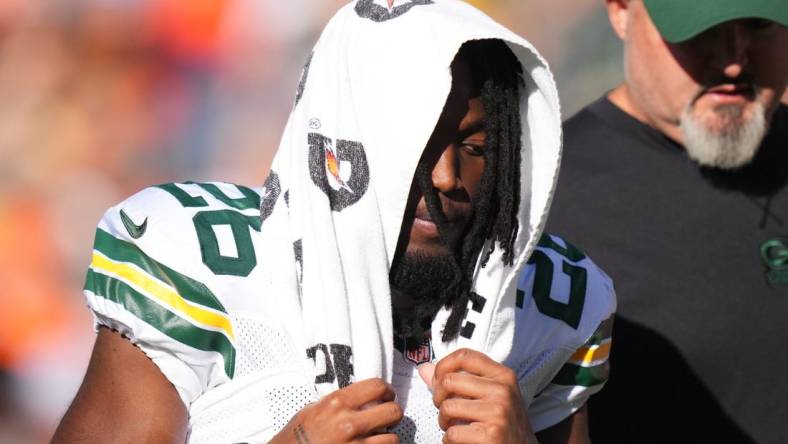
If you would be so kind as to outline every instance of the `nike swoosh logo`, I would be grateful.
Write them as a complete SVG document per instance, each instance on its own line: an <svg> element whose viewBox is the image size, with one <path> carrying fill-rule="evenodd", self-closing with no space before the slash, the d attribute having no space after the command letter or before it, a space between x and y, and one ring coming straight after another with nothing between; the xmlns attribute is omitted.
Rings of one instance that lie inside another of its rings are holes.
<svg viewBox="0 0 788 444"><path fill-rule="evenodd" d="M144 221L139 225L135 224L127 214L121 208L120 213L121 219L130 236L135 239L137 239L144 235L145 231L146 231L148 218L146 217Z"/></svg>

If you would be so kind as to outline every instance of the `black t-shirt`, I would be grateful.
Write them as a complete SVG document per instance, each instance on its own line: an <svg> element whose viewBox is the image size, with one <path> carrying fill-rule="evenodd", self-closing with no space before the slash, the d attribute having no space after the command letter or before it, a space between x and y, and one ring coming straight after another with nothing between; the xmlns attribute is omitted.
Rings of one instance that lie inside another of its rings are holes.
<svg viewBox="0 0 788 444"><path fill-rule="evenodd" d="M752 163L733 173L701 167L688 158L683 148L652 128L641 123L603 98L583 109L565 123L565 151L559 183L547 230L581 246L614 279L619 305L614 332L610 382L590 403L591 435L595 443L662 443L667 442L788 443L788 185L788 108L782 105L773 118L772 127Z"/></svg>

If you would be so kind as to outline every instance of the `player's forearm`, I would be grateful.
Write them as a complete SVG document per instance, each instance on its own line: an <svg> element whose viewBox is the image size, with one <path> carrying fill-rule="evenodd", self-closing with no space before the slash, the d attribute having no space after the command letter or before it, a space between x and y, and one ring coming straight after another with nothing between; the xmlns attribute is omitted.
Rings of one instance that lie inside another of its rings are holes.
<svg viewBox="0 0 788 444"><path fill-rule="evenodd" d="M102 328L99 332L85 379L74 400L62 420L52 439L52 443L97 443L136 442L185 443L188 420L188 413L176 390L147 356L118 333Z"/></svg>

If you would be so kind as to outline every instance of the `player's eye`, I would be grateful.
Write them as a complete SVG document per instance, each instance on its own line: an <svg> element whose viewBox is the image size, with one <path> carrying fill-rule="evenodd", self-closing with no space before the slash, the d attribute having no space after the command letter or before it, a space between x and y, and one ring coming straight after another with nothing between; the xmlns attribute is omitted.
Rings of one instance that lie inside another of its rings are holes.
<svg viewBox="0 0 788 444"><path fill-rule="evenodd" d="M484 144L478 143L472 143L466 141L461 144L461 148L468 154L472 156L484 156Z"/></svg>

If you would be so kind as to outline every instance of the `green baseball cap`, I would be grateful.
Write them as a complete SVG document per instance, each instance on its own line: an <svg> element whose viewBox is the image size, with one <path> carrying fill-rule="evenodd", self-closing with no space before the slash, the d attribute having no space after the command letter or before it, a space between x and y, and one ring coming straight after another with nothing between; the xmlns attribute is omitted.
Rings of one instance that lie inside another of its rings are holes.
<svg viewBox="0 0 788 444"><path fill-rule="evenodd" d="M788 0L643 0L651 18L661 35L666 41L674 43L685 41L714 26L727 21L744 18L757 18L770 20L788 27Z"/></svg>

